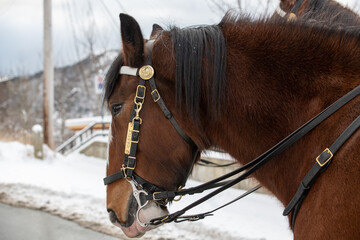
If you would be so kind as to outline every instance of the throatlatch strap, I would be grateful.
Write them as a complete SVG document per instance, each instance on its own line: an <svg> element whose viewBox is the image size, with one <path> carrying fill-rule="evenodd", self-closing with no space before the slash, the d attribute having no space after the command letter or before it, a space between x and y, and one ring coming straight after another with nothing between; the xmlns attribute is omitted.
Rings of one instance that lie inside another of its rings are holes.
<svg viewBox="0 0 360 240"><path fill-rule="evenodd" d="M351 124L336 140L329 148L327 148L317 157L314 165L307 174L303 180L299 185L298 190L285 209L283 213L284 217L293 211L292 218L292 227L294 227L297 213L299 209L309 190L316 179L321 173L325 171L332 161L334 155L339 149L355 132L360 126L360 116L358 116Z"/></svg>
<svg viewBox="0 0 360 240"><path fill-rule="evenodd" d="M158 105L164 114L167 119L169 119L172 124L181 137L190 145L192 149L198 149L196 145L192 140L191 138L187 136L187 135L182 129L178 123L173 116L171 112L166 106L165 102L164 101L161 97L158 91L155 83L154 78L150 79L149 80L149 81L151 89L152 90L151 95L153 99Z"/></svg>

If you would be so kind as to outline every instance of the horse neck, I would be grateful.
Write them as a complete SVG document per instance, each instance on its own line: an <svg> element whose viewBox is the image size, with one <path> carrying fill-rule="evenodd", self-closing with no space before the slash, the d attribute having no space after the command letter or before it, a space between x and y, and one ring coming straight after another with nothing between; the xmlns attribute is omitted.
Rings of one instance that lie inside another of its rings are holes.
<svg viewBox="0 0 360 240"><path fill-rule="evenodd" d="M323 69L327 73L323 75L316 74L316 69L321 69L324 63L313 58L313 51L301 52L301 46L299 49L288 47L294 51L286 54L279 49L287 48L285 41L290 46L295 39L283 39L271 42L270 37L259 32L243 30L238 32L236 37L225 29L224 34L227 39L227 45L228 59L226 100L224 106L225 110L220 121L204 123L207 135L211 138L212 144L226 151L241 163L244 164L255 158L277 143L313 117L330 104L345 94L348 90L360 84L360 75L353 76L346 82L342 80L346 78L346 73L341 73L341 67L334 69ZM286 189L295 189L304 173L298 169L309 169L313 163L313 155L326 145L324 137L316 136L317 140L313 140L317 132L305 137L289 149L273 160L255 174L256 178L286 204L294 192ZM308 151L312 144L317 144L320 148ZM306 63L302 62L308 57L313 61ZM325 49L320 54L327 54ZM357 62L358 68L360 70L360 62ZM356 54L360 53L358 48ZM271 61L276 58L276 62Z"/></svg>

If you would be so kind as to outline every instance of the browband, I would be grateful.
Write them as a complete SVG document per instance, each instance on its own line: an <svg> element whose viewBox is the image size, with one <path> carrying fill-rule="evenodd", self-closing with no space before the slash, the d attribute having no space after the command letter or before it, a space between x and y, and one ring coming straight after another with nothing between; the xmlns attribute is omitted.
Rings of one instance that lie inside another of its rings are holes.
<svg viewBox="0 0 360 240"><path fill-rule="evenodd" d="M281 17L283 18L288 14L283 10L282 9L279 4L276 9L276 13Z"/></svg>
<svg viewBox="0 0 360 240"><path fill-rule="evenodd" d="M122 75L124 74L125 75L138 76L138 68L135 68L127 66L122 66L120 69L119 74Z"/></svg>

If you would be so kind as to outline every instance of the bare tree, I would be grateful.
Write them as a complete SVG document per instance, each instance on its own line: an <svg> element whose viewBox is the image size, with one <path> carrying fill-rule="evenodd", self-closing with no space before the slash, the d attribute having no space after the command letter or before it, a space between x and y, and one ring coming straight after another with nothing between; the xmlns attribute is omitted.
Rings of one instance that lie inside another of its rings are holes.
<svg viewBox="0 0 360 240"><path fill-rule="evenodd" d="M23 142L29 142L28 136L31 132L31 127L36 121L37 109L35 108L40 107L35 104L37 99L40 95L40 88L32 86L30 79L27 75L23 75L23 76L13 80L7 82L7 88L9 91L9 103L6 107L6 111L7 119L5 126L9 127L10 132L14 132L20 134Z"/></svg>

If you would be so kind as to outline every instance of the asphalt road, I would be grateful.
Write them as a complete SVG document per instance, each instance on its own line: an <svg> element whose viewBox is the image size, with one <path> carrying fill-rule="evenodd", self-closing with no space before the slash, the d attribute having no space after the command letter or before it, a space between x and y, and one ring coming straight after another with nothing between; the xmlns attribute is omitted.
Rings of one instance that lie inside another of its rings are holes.
<svg viewBox="0 0 360 240"><path fill-rule="evenodd" d="M73 240L118 240L118 238L113 237L84 228L75 223L47 213L35 210L13 207L8 205L0 204L0 239L3 240Z"/></svg>

